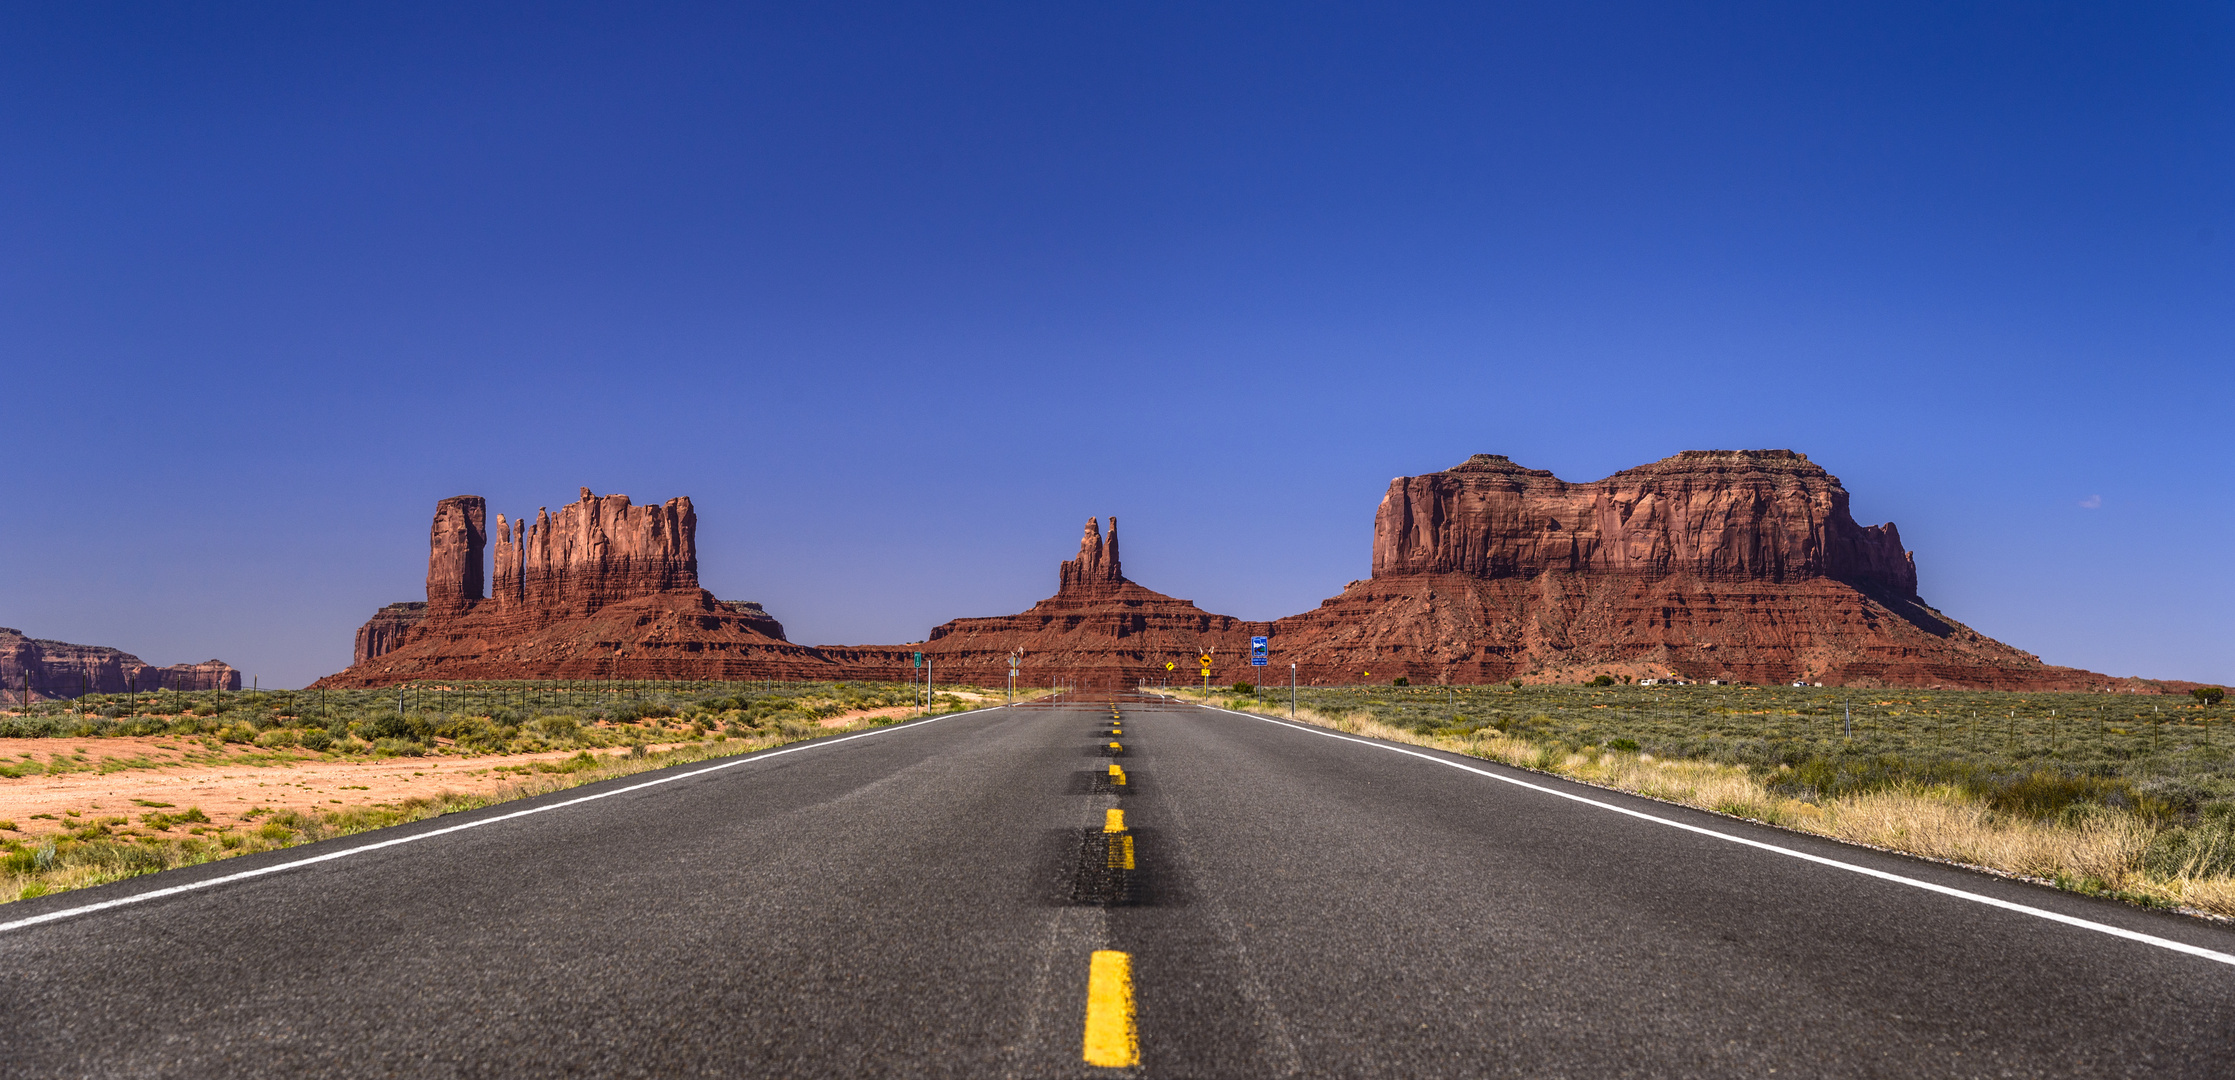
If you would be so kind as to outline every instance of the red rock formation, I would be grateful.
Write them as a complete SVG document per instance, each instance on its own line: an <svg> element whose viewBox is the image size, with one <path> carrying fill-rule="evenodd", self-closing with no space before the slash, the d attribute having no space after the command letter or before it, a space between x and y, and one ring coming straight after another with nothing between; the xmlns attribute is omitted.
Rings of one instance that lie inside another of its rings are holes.
<svg viewBox="0 0 2235 1080"><path fill-rule="evenodd" d="M787 640L781 623L772 616L758 602L736 601L716 601L730 612L739 617L741 625L749 627L764 636L780 641Z"/></svg>
<svg viewBox="0 0 2235 1080"><path fill-rule="evenodd" d="M402 645L411 631L425 619L428 608L427 602L412 601L395 603L383 607L357 631L352 664L360 664L367 660L390 652Z"/></svg>
<svg viewBox="0 0 2235 1080"><path fill-rule="evenodd" d="M1079 556L1062 564L1059 569L1059 595L1083 596L1108 591L1126 583L1120 568L1116 518L1112 516L1107 541L1103 538L1096 519L1090 518L1086 523Z"/></svg>
<svg viewBox="0 0 2235 1080"><path fill-rule="evenodd" d="M1119 687L1142 681L1197 682L1197 655L1212 654L1215 683L1252 680L1247 638L1272 637L1268 682L1284 682L1291 662L1304 682L1573 681L1598 674L1858 685L2154 691L2159 685L2053 666L1962 626L1917 597L1915 567L1894 526L1856 524L1840 481L1796 452L1693 451L1581 485L1484 454L1442 473L1394 479L1376 514L1372 575L1314 610L1270 623L1247 623L1144 588L1123 576L1114 517L1107 535L1090 518L1077 557L1060 564L1057 594L1016 615L950 620L919 645L804 648L785 641L782 626L755 605L719 601L697 585L695 518L689 499L636 508L623 496L591 496L528 523L497 518L492 596L479 600L480 499L447 499L437 507L426 605L390 605L359 631L358 663L321 685L375 685L413 678L901 678L920 649L941 679L998 686L1013 650L1025 652L1025 680Z"/></svg>
<svg viewBox="0 0 2235 1080"><path fill-rule="evenodd" d="M30 701L77 697L83 693L118 693L164 689L240 689L242 682L241 673L219 660L158 667L117 649L30 638L13 628L0 628L0 705L21 704L27 694Z"/></svg>
<svg viewBox="0 0 2235 1080"><path fill-rule="evenodd" d="M1971 631L1918 599L1914 565L1892 524L1861 527L1849 515L1847 494L1834 477L1793 451L1691 451L1587 484L1571 484L1495 455L1478 455L1447 472L1394 479L1376 515L1373 575L1309 612L1277 621L1273 652L1313 681L1350 682L1405 676L1416 682L1565 681L1601 673L1741 681L2096 690L2123 680L2056 666Z"/></svg>
<svg viewBox="0 0 2235 1080"><path fill-rule="evenodd" d="M1834 477L1792 450L1689 451L1588 484L1567 484L1546 471L1521 468L1502 455L1480 454L1445 472L1394 480L1377 513L1372 566L1375 577L1458 572L1483 577L1527 576L1550 571L1664 577L1681 574L1703 581L1798 581L1827 576L1914 597L1916 573L1893 524L1861 528L1849 515L1847 494Z"/></svg>
<svg viewBox="0 0 2235 1080"><path fill-rule="evenodd" d="M608 603L590 614L527 624L482 611L438 625L431 617L421 633L401 648L352 666L313 685L346 687L386 685L407 680L618 679L729 680L768 678L872 678L895 681L908 664L904 652L866 650L851 663L835 662L816 650L782 641L781 626L763 612L741 611L701 590L662 592Z"/></svg>
<svg viewBox="0 0 2235 1080"><path fill-rule="evenodd" d="M1215 679L1227 683L1251 678L1247 662L1248 637L1269 632L1270 623L1251 623L1204 611L1192 603L1149 590L1123 577L1114 516L1106 540L1094 519L1088 521L1078 557L1060 564L1058 593L1018 615L952 620L933 629L921 649L949 678L995 686L1005 681L1009 652L1024 650L1029 683L1054 678L1073 684L1084 682L1103 687L1132 686L1137 680L1199 682L1198 656L1212 654Z"/></svg>
<svg viewBox="0 0 2235 1080"><path fill-rule="evenodd" d="M850 677L848 669L784 639L783 626L754 603L719 601L698 585L695 539L696 517L688 497L638 508L624 495L595 496L585 487L577 503L538 513L533 523L497 516L491 595L480 597L483 499L467 495L438 502L430 546L428 602L388 605L359 630L354 665L317 685L368 686L413 679L620 678L707 679ZM896 653L858 656L858 665L882 660L873 677L894 678Z"/></svg>
<svg viewBox="0 0 2235 1080"><path fill-rule="evenodd" d="M672 499L662 506L633 507L625 495L594 496L585 487L578 502L552 514L543 508L518 542L523 561L518 572L522 602L535 610L572 615L590 613L609 603L660 592L698 590L694 510L688 497Z"/></svg>
<svg viewBox="0 0 2235 1080"><path fill-rule="evenodd" d="M437 616L449 616L466 610L483 598L483 555L486 537L484 500L478 496L459 496L439 501L430 531L430 552L426 586L429 612Z"/></svg>

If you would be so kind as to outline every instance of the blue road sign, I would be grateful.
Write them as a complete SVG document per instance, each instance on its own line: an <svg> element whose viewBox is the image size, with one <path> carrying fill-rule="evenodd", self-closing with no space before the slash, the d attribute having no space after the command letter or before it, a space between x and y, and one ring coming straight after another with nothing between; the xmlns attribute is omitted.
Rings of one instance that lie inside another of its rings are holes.
<svg viewBox="0 0 2235 1080"><path fill-rule="evenodd" d="M1252 657L1250 662L1254 666L1266 666L1268 662L1267 657L1260 655Z"/></svg>

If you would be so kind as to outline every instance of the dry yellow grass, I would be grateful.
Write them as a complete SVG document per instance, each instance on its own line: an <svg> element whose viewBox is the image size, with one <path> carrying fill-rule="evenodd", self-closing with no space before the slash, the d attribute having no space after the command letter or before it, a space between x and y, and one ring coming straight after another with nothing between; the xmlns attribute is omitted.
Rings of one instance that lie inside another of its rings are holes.
<svg viewBox="0 0 2235 1080"><path fill-rule="evenodd" d="M2050 823L1996 813L1958 789L1938 786L1879 792L1812 803L1772 793L1747 766L1600 751L1576 753L1502 735L1491 728L1466 736L1426 735L1379 722L1364 712L1336 716L1301 708L1295 720L1371 738L1453 752L1560 775L1609 788L1832 838L2095 891L2102 890L2220 916L2235 916L2235 877L2155 876L2144 871L2141 860L2157 829L2139 815L2101 810L2074 824ZM1180 692L1180 696L1285 719L1287 708L1230 702L1222 695Z"/></svg>

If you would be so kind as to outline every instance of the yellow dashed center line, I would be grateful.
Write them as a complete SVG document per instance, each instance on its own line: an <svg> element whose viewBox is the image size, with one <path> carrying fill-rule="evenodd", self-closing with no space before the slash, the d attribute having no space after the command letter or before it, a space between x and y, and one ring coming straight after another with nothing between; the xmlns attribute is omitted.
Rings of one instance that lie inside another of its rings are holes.
<svg viewBox="0 0 2235 1080"><path fill-rule="evenodd" d="M1118 833L1125 832L1124 811L1116 808L1106 809L1104 832L1109 833Z"/></svg>
<svg viewBox="0 0 2235 1080"><path fill-rule="evenodd" d="M1140 1063L1129 953L1099 949L1092 954L1083 1045L1083 1058L1088 1064L1101 1067L1133 1067Z"/></svg>
<svg viewBox="0 0 2235 1080"><path fill-rule="evenodd" d="M1124 786L1126 782L1126 777L1122 768L1113 762L1109 767L1109 780L1115 786Z"/></svg>

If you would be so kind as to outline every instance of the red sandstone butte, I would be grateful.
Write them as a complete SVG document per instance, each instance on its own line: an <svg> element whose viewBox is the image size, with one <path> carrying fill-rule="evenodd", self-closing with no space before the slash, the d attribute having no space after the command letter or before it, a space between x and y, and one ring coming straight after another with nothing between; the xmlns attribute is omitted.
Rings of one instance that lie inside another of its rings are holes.
<svg viewBox="0 0 2235 1080"><path fill-rule="evenodd" d="M243 683L240 672L220 660L156 667L117 649L30 638L17 629L0 627L0 708L30 701L78 697L83 693L122 693L130 691L240 689Z"/></svg>
<svg viewBox="0 0 2235 1080"><path fill-rule="evenodd" d="M1296 662L1309 681L1344 682L1406 677L1415 682L1571 681L1600 674L1729 681L2041 689L2145 689L2136 682L2058 666L1978 634L1919 598L1915 568L1893 525L1859 526L1837 477L1792 450L1688 451L1590 483L1572 483L1485 453L1443 472L1392 480L1376 514L1372 575L1310 611L1275 623L1275 659Z"/></svg>
<svg viewBox="0 0 2235 1080"><path fill-rule="evenodd" d="M1112 517L1106 539L1093 518L1087 521L1078 556L1060 565L1058 593L1017 615L956 619L934 628L920 649L933 660L935 673L983 685L1000 685L1005 680L1010 650L1023 649L1026 685L1046 685L1050 678L1068 684L1108 688L1133 686L1138 680L1199 682L1198 657L1208 651L1214 658L1214 682L1249 678L1246 660L1249 636L1268 633L1270 623L1250 623L1205 611L1191 602L1155 592L1124 578L1119 556L1116 519Z"/></svg>
<svg viewBox="0 0 2235 1080"><path fill-rule="evenodd" d="M410 679L694 679L897 677L897 656L890 651L857 657L873 671L845 668L785 639L782 625L754 603L719 600L698 585L694 511L687 496L655 506L634 506L625 495L596 496L584 487L577 502L554 511L540 508L533 522L497 517L491 594L483 596L486 505L478 495L440 500L430 533L427 600L384 606L358 632L353 666L314 685L382 686Z"/></svg>
<svg viewBox="0 0 2235 1080"><path fill-rule="evenodd" d="M1077 557L1060 564L1056 594L1017 615L950 620L917 645L799 647L759 605L718 600L698 585L694 513L688 497L646 507L584 490L576 503L523 520L496 519L491 596L482 596L485 508L479 496L441 500L431 532L427 600L385 606L358 631L355 664L319 685L371 686L411 679L898 679L911 671L910 652L926 653L939 680L999 686L1012 651L1023 651L1024 683L1111 687L1200 680L1196 656L1212 655L1212 682L1285 681L1290 663L1304 683L1576 681L1599 675L1765 683L1802 680L1830 685L2159 692L2195 684L2122 679L2049 664L1961 625L1918 597L1915 565L1892 524L1860 526L1836 477L1791 450L1690 451L1590 483L1571 483L1486 453L1442 472L1393 479L1375 517L1371 575L1311 611L1266 623L1245 622L1145 588L1123 576L1114 517L1106 534L1089 518ZM1249 636L1271 637L1271 666L1253 671L1246 663Z"/></svg>

